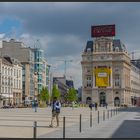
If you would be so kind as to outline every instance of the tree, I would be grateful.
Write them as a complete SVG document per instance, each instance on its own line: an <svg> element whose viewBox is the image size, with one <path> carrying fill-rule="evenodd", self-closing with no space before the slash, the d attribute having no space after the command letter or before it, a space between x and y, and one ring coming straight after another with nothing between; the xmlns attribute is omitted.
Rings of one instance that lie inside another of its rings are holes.
<svg viewBox="0 0 140 140"><path fill-rule="evenodd" d="M71 101L76 101L77 99L77 93L75 89L74 88L70 88L68 91L68 92L66 97L68 101L73 102Z"/></svg>
<svg viewBox="0 0 140 140"><path fill-rule="evenodd" d="M47 88L48 87L43 87L39 96L39 99L43 102L44 102L48 101L50 96L49 97L49 92Z"/></svg>
<svg viewBox="0 0 140 140"><path fill-rule="evenodd" d="M57 97L59 100L60 96L60 92L55 83L53 86L51 99L54 99L52 98Z"/></svg>

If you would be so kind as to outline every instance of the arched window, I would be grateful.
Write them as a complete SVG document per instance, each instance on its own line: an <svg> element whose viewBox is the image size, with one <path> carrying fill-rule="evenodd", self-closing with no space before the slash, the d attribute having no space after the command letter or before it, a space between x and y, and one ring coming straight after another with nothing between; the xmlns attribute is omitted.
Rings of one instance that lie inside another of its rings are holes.
<svg viewBox="0 0 140 140"><path fill-rule="evenodd" d="M119 47L115 47L115 51L118 52L119 52Z"/></svg>
<svg viewBox="0 0 140 140"><path fill-rule="evenodd" d="M91 97L87 97L86 100L87 105L88 104L91 103Z"/></svg>
<svg viewBox="0 0 140 140"><path fill-rule="evenodd" d="M119 97L115 97L114 100L114 106L120 106L120 98Z"/></svg>

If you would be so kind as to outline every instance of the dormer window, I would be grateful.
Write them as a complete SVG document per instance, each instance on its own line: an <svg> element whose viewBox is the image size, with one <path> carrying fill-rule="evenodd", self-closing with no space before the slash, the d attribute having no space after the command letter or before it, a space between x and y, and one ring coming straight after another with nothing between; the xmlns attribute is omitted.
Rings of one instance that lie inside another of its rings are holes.
<svg viewBox="0 0 140 140"><path fill-rule="evenodd" d="M115 47L115 51L118 52L119 52L119 47Z"/></svg>
<svg viewBox="0 0 140 140"><path fill-rule="evenodd" d="M87 48L87 52L91 52L91 48Z"/></svg>

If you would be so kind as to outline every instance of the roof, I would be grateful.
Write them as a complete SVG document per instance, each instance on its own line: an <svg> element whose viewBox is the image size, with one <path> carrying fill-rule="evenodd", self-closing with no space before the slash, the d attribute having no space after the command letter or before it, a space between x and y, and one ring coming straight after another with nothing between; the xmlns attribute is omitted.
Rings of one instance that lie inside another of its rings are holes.
<svg viewBox="0 0 140 140"><path fill-rule="evenodd" d="M88 49L92 50L90 51L93 52L93 41L87 41L87 44L85 49L84 52L87 52Z"/></svg>
<svg viewBox="0 0 140 140"><path fill-rule="evenodd" d="M119 40L121 39L116 39L114 40L113 41L113 51L115 51L115 48L118 47L119 49L119 51L121 51L125 50L126 52L126 48L125 45Z"/></svg>

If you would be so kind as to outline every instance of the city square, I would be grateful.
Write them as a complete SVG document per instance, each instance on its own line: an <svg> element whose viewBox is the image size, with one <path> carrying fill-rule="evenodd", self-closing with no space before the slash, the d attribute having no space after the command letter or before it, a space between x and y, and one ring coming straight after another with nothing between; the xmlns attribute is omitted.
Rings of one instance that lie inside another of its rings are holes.
<svg viewBox="0 0 140 140"><path fill-rule="evenodd" d="M36 134L36 138L140 138L140 132L139 134L140 129L139 127L140 121L139 123L140 117L140 109L135 107L123 108L119 109L117 113L113 111L112 112L112 118L111 116L111 112L109 112L109 116L108 117L107 110L116 109L112 107L108 107L108 109L102 107L98 108L98 109L100 113L99 117L100 119L98 124L98 116L97 118L98 111L92 110L92 126L91 124L90 115L91 111L88 107L84 107L76 108L72 109L71 107L62 107L60 115L60 126L58 127L50 128L49 126L51 119L51 109L52 108L49 107L45 108L37 108L37 112L34 111L34 108L10 109L0 109L0 138L34 138L34 121L38 122L37 123ZM63 126L63 118L65 115L65 137L64 137ZM81 131L80 133L79 126L79 120L80 114L82 115L81 124ZM103 109L105 112L105 118L103 118Z"/></svg>
<svg viewBox="0 0 140 140"><path fill-rule="evenodd" d="M64 3L66 2L22 3L18 3L4 2L0 4L0 18L1 22L0 27L0 138L66 138L140 138L140 51L139 47L140 21L139 15L140 11L140 5L137 3L122 3L118 2L117 6L112 3L98 3L84 2L76 3L72 2Z"/></svg>

